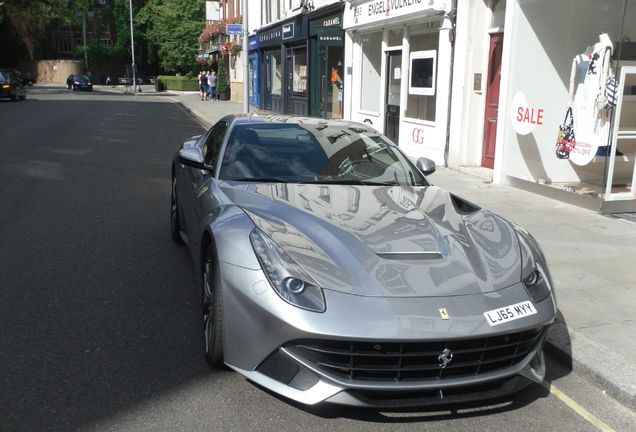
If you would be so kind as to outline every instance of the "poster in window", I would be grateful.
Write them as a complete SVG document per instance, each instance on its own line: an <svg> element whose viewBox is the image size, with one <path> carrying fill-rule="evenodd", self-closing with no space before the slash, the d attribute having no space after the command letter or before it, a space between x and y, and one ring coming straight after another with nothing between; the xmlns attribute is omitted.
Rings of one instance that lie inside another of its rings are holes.
<svg viewBox="0 0 636 432"><path fill-rule="evenodd" d="M418 95L435 95L436 79L436 50L428 50L424 51L410 52L410 67L409 94Z"/></svg>

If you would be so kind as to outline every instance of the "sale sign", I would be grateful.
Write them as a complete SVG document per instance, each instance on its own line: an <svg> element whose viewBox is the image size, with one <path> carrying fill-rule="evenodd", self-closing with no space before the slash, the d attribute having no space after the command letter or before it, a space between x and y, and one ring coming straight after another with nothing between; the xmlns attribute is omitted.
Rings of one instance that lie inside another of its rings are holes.
<svg viewBox="0 0 636 432"><path fill-rule="evenodd" d="M518 91L513 98L511 106L511 118L515 132L520 135L527 135L533 132L537 125L543 125L544 119L544 109L541 107L529 104L524 93Z"/></svg>

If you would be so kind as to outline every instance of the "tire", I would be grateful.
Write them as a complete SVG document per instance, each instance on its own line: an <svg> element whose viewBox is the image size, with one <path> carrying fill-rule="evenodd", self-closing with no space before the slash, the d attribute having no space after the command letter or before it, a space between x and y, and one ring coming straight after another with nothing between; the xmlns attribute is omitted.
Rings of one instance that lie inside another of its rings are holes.
<svg viewBox="0 0 636 432"><path fill-rule="evenodd" d="M67 84L67 88L68 90L72 90L72 85L68 83Z"/></svg>
<svg viewBox="0 0 636 432"><path fill-rule="evenodd" d="M177 243L184 243L181 234L181 227L178 208L178 203L176 189L176 178L173 173L171 187L172 191L171 196L171 210L170 214L171 220L171 235L173 240Z"/></svg>
<svg viewBox="0 0 636 432"><path fill-rule="evenodd" d="M26 95L21 95L23 96L19 96L19 100L24 101L26 99Z"/></svg>
<svg viewBox="0 0 636 432"><path fill-rule="evenodd" d="M223 351L223 326L222 293L220 287L220 277L217 263L214 252L211 246L208 246L203 260L202 273L202 297L203 327L203 347L205 357L209 364L217 368L224 368Z"/></svg>

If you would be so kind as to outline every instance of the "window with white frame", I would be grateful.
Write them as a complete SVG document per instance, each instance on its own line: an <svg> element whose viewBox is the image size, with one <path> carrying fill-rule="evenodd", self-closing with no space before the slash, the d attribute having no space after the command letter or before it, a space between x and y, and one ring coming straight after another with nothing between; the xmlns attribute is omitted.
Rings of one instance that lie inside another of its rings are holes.
<svg viewBox="0 0 636 432"><path fill-rule="evenodd" d="M410 38L409 73L409 88L407 100L406 117L420 120L435 121L436 99L437 51L439 44L439 32L435 31L430 33L411 34ZM418 28L412 27L410 32L416 32Z"/></svg>
<svg viewBox="0 0 636 432"><path fill-rule="evenodd" d="M380 112L381 94L381 68L382 46L382 32L365 34L361 36L361 43L360 43L362 54L360 81L360 109L364 111L375 112Z"/></svg>

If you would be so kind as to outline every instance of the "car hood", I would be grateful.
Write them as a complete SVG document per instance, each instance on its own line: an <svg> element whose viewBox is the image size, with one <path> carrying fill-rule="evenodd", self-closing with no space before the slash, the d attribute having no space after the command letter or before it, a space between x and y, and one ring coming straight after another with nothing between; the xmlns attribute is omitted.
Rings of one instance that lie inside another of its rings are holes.
<svg viewBox="0 0 636 432"><path fill-rule="evenodd" d="M425 297L487 293L506 288L521 280L521 256L517 237L511 224L501 217L471 204L437 187L366 186L295 184L228 184L221 188L230 201L244 210L256 225L284 249L324 288L355 295L393 297Z"/></svg>

